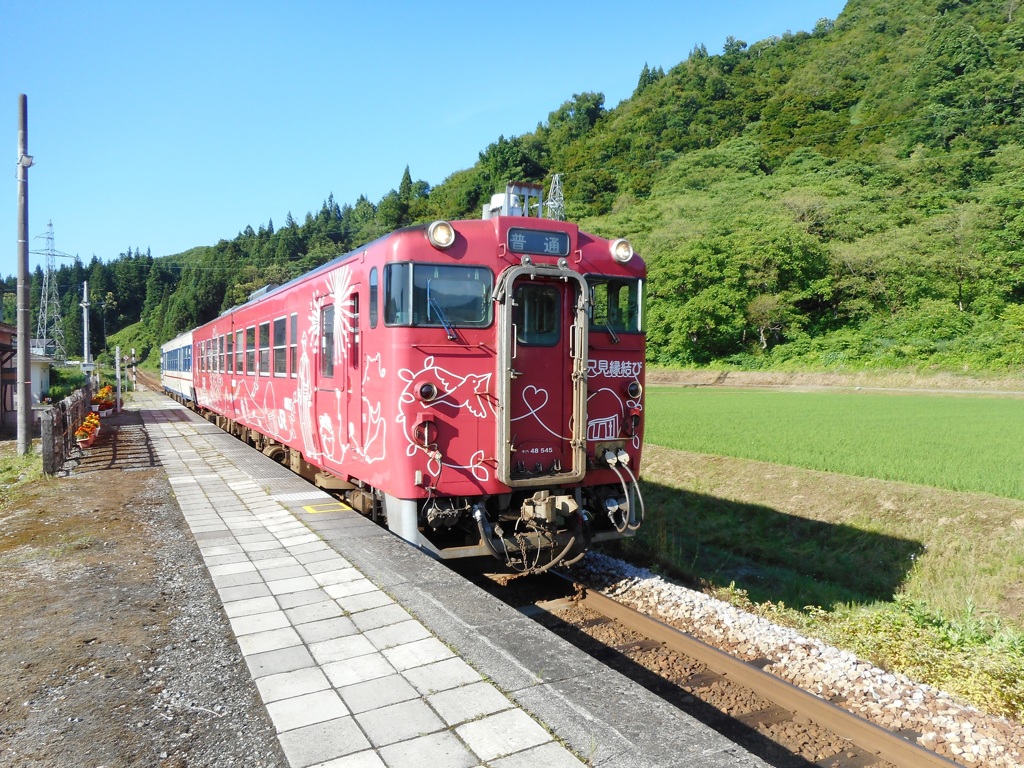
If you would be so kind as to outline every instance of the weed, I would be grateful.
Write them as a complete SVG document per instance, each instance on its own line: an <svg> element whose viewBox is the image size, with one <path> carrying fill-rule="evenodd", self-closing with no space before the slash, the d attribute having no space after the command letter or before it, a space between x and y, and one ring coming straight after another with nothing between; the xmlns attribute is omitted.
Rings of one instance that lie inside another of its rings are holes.
<svg viewBox="0 0 1024 768"><path fill-rule="evenodd" d="M54 545L50 548L49 553L52 559L57 560L61 559L68 554L89 549L95 544L95 538L91 535L87 534L78 536L66 535L62 535Z"/></svg>

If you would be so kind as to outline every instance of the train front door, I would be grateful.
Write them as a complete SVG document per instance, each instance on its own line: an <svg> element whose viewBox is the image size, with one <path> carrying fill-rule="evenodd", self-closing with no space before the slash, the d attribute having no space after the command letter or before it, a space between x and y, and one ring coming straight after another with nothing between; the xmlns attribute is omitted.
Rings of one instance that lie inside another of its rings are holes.
<svg viewBox="0 0 1024 768"><path fill-rule="evenodd" d="M497 294L502 304L499 316L499 398L501 405L498 440L499 480L512 487L528 487L582 480L585 473L587 316L585 283L580 275L564 267L524 265L507 272Z"/></svg>

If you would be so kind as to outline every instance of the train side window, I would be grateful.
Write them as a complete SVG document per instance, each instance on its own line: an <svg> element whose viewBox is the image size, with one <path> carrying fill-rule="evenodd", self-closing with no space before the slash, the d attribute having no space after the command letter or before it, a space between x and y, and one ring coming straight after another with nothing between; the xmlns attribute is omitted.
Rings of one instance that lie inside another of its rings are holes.
<svg viewBox="0 0 1024 768"><path fill-rule="evenodd" d="M357 367L358 363L360 336L360 305L358 293L353 293L350 298L351 320L351 347L349 357L349 362L352 367Z"/></svg>
<svg viewBox="0 0 1024 768"><path fill-rule="evenodd" d="M297 377L297 359L298 337L298 317L297 313L290 314L290 372L292 377Z"/></svg>
<svg viewBox="0 0 1024 768"><path fill-rule="evenodd" d="M225 373L233 373L234 355L233 347L234 335L233 333L228 333L225 337Z"/></svg>
<svg viewBox="0 0 1024 768"><path fill-rule="evenodd" d="M273 320L273 371L275 376L283 376L287 375L287 318L283 317Z"/></svg>
<svg viewBox="0 0 1024 768"><path fill-rule="evenodd" d="M216 362L217 368L217 372L223 373L226 369L225 358L225 337L222 335L217 338L217 358Z"/></svg>
<svg viewBox="0 0 1024 768"><path fill-rule="evenodd" d="M369 328L376 328L378 320L378 275L377 268L373 267L369 274Z"/></svg>
<svg viewBox="0 0 1024 768"><path fill-rule="evenodd" d="M322 306L320 319L321 333L321 361L320 372L323 377L333 377L334 363L334 305Z"/></svg>
<svg viewBox="0 0 1024 768"><path fill-rule="evenodd" d="M192 346L185 347L185 370L191 373L192 369Z"/></svg>
<svg viewBox="0 0 1024 768"><path fill-rule="evenodd" d="M244 330L238 330L236 335L235 362L235 370L237 374L245 374L244 362L245 342Z"/></svg>
<svg viewBox="0 0 1024 768"><path fill-rule="evenodd" d="M549 346L559 343L561 334L561 297L558 288L552 285L532 284L517 285L514 292L513 319L516 329L516 342L524 345Z"/></svg>
<svg viewBox="0 0 1024 768"><path fill-rule="evenodd" d="M256 330L254 326L246 328L246 372L251 375L256 374Z"/></svg>
<svg viewBox="0 0 1024 768"><path fill-rule="evenodd" d="M270 322L259 324L259 372L263 375L269 375L270 371Z"/></svg>

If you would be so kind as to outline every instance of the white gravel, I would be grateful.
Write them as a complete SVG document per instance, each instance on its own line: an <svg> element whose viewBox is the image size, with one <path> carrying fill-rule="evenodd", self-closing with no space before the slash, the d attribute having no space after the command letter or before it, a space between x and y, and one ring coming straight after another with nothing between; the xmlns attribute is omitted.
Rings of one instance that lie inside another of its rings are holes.
<svg viewBox="0 0 1024 768"><path fill-rule="evenodd" d="M590 552L578 568L588 582L605 585L602 592L642 612L677 626L707 643L745 659L767 658L773 661L765 669L792 683L828 699L843 700L842 705L883 727L895 730L907 729L923 734L918 742L963 765L1017 768L1024 765L1024 725L988 715L956 701L948 694L926 685L918 684L903 675L890 673L843 651L743 611L731 605L614 558Z"/></svg>

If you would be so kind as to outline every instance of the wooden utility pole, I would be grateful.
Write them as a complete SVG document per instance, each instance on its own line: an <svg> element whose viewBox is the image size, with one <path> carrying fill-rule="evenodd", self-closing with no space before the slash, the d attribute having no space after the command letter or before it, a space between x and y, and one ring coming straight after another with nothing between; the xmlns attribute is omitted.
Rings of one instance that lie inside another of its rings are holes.
<svg viewBox="0 0 1024 768"><path fill-rule="evenodd" d="M19 455L27 455L31 449L31 388L30 345L30 277L28 261L28 169L33 163L33 158L27 154L27 98L25 94L19 94L18 178L18 272L17 295L17 384L16 388L17 404L17 451Z"/></svg>

